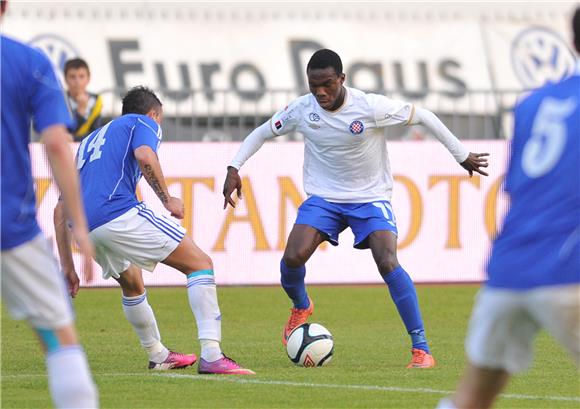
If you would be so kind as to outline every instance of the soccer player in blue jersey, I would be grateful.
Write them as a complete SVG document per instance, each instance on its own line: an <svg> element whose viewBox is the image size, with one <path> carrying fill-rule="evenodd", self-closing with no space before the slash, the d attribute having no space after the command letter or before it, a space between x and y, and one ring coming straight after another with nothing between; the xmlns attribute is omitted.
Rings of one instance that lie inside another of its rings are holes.
<svg viewBox="0 0 580 409"><path fill-rule="evenodd" d="M98 396L84 352L78 342L72 309L65 290L65 284L49 244L42 234L36 219L36 205L29 149L31 118L37 132L39 132L56 181L61 191L67 213L72 223L73 234L85 261L85 273L88 281L92 278L91 256L94 251L88 236L87 225L79 192L78 176L68 144L70 136L66 130L73 118L67 108L63 92L48 58L39 51L5 36L0 36L1 108L1 238L1 285L2 297L10 313L17 319L26 319L37 335L45 351L50 393L56 408L94 408L98 406ZM4 13L6 2L2 0L0 14Z"/></svg>
<svg viewBox="0 0 580 409"><path fill-rule="evenodd" d="M487 176L483 168L488 166L486 154L472 153L456 138L434 114L407 102L394 100L382 95L366 93L356 89L344 86L345 76L340 56L332 50L323 49L315 52L308 63L306 71L311 92L296 99L249 135L230 164L224 185L224 209L228 204L236 206L231 196L235 190L240 197L242 185L238 170L268 139L295 131L302 133L305 142L304 157L304 189L309 198L300 206L280 264L281 285L294 304L283 331L282 340L284 346L292 330L306 321L313 311L314 305L307 293L305 285L306 263L323 240L338 246L339 234L349 226L355 236L354 248L370 249L380 274L385 282L411 340L412 359L407 368L429 368L436 365L428 345L415 288L410 276L398 262L396 250L398 230L390 201L393 184L384 130L386 126L422 124L427 127L448 150L459 164L472 175L474 171Z"/></svg>
<svg viewBox="0 0 580 409"><path fill-rule="evenodd" d="M556 84L548 84L532 93L517 105L514 112L515 122L510 161L504 186L512 201L501 232L495 240L488 268L488 280L479 295L473 311L466 341L466 348L469 364L454 396L440 401L439 408L489 408L512 376L528 367L532 359L532 344L539 329L544 328L566 348L576 363L580 366L580 59L575 74ZM572 18L576 50L580 53L580 7Z"/></svg>
<svg viewBox="0 0 580 409"><path fill-rule="evenodd" d="M130 90L123 99L122 116L99 128L84 139L77 152L77 168L80 173L83 198L85 202L90 235L96 249L96 261L102 268L104 277L117 279L122 289L122 304L127 319L132 325L149 357L149 368L155 370L183 368L194 364L198 358L193 354L187 355L168 350L162 343L155 317L147 299L141 268L152 272L159 261L187 275L187 292L190 306L196 320L202 350L197 372L207 374L254 374L251 370L243 368L233 360L224 355L221 350L221 315L218 304L212 260L187 236L184 228L167 217L155 213L136 198L136 186L142 175L170 214L181 220L184 215L183 201L169 194L157 154L162 137L161 123L163 114L162 104L152 91L142 86ZM70 283L74 286L77 281L70 252L70 247L59 204L55 210L55 223L62 263Z"/></svg>

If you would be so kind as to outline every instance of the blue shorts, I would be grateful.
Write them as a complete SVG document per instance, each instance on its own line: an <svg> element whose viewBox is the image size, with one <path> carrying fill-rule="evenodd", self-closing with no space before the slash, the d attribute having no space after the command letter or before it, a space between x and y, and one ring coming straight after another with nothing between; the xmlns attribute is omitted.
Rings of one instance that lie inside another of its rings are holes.
<svg viewBox="0 0 580 409"><path fill-rule="evenodd" d="M374 231L391 231L396 235L398 234L395 217L389 202L385 200L367 203L333 203L316 196L311 196L299 208L295 224L301 224L310 226L321 232L332 245L338 245L338 235L349 226L355 235L354 247L360 249L369 248L367 237Z"/></svg>

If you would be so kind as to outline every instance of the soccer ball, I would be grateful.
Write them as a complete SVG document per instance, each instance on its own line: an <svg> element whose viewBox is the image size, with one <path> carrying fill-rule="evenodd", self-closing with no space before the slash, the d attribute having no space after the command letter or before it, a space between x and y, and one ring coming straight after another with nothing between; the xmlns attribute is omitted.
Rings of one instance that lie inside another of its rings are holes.
<svg viewBox="0 0 580 409"><path fill-rule="evenodd" d="M327 364L332 358L334 351L333 337L327 329L321 325L316 323L306 323L295 328L289 336L286 349L289 359L298 366L309 367L322 366Z"/></svg>

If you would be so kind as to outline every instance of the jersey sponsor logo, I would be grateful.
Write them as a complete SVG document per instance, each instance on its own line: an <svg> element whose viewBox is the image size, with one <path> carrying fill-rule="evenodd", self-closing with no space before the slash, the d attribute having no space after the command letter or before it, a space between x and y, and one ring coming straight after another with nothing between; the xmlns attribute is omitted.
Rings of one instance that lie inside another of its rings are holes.
<svg viewBox="0 0 580 409"><path fill-rule="evenodd" d="M315 122L320 121L320 117L317 113L313 112L309 114L309 117L310 121Z"/></svg>
<svg viewBox="0 0 580 409"><path fill-rule="evenodd" d="M278 130L282 128L282 122L279 120L274 123L276 124L274 124L276 129Z"/></svg>
<svg viewBox="0 0 580 409"><path fill-rule="evenodd" d="M351 123L349 127L350 132L355 135L361 134L364 130L364 125L361 121L357 120L356 120L352 122Z"/></svg>
<svg viewBox="0 0 580 409"><path fill-rule="evenodd" d="M527 88L536 88L541 86L548 82L557 82L574 71L575 63L574 55L568 47L566 42L555 32L547 28L541 27L533 27L522 31L515 39L512 44L511 51L512 66L516 76L523 86Z"/></svg>

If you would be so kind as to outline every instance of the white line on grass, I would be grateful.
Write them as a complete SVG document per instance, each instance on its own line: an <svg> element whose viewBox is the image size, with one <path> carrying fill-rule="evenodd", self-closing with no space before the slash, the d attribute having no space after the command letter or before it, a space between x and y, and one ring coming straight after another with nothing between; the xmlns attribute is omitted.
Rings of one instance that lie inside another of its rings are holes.
<svg viewBox="0 0 580 409"><path fill-rule="evenodd" d="M454 391L433 389L427 388L407 388L392 386L364 385L336 384L309 383L286 381L264 380L257 379L243 378L232 376L206 375L197 375L170 373L94 373L94 377L146 377L153 376L204 381L223 382L242 384L269 385L276 385L294 387L342 389L394 392L448 395ZM524 395L522 394L502 394L501 397L507 399L530 400L565 401L576 402L580 402L580 397L554 396ZM1 375L0 379L46 378L46 374L18 374L16 375Z"/></svg>
<svg viewBox="0 0 580 409"><path fill-rule="evenodd" d="M308 383L285 381L274 381L234 377L221 377L218 375L213 376L203 375L194 375L170 373L155 373L151 375L163 377L178 378L207 381L212 381L227 382L243 384L273 385L315 388L348 389L394 392L421 393L448 395L454 392L452 391L441 390L426 388L408 388L389 386L365 385L335 384ZM569 401L576 402L580 402L580 397L550 396L520 395L522 394L502 394L501 397L511 399L534 400Z"/></svg>

